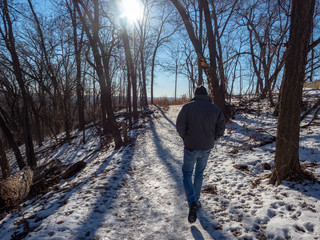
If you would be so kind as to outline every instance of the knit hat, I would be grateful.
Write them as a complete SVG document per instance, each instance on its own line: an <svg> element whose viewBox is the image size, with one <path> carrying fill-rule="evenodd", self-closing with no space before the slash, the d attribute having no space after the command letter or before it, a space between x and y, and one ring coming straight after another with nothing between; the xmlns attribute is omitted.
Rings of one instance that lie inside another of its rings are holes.
<svg viewBox="0 0 320 240"><path fill-rule="evenodd" d="M198 95L207 95L207 91L205 87L202 85L198 86L195 90L195 93L193 94Z"/></svg>

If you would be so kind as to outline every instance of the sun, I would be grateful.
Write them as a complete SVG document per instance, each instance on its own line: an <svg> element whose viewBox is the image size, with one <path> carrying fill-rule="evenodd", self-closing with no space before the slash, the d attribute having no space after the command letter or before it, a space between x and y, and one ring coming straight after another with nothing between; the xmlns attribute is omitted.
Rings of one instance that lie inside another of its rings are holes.
<svg viewBox="0 0 320 240"><path fill-rule="evenodd" d="M141 3L140 0L121 0L121 2L122 16L120 17L126 18L129 23L133 23L143 18L143 8Z"/></svg>

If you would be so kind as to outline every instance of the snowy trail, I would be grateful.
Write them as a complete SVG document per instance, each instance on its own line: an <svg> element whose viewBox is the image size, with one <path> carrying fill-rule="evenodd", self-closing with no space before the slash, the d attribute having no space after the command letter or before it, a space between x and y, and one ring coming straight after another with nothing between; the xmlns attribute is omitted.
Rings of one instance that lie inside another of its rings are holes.
<svg viewBox="0 0 320 240"><path fill-rule="evenodd" d="M183 145L180 138L176 133L175 126L176 108L166 113L162 112L163 117L149 120L150 128L144 133L142 138L138 138L135 149L131 165L132 170L126 179L126 183L120 191L111 211L105 219L104 226L98 231L97 236L103 237L106 231L108 231L108 239L211 239L215 233L205 231L199 222L191 226L187 221L188 210L183 189L181 177L181 169L183 149ZM113 224L114 228L110 229Z"/></svg>

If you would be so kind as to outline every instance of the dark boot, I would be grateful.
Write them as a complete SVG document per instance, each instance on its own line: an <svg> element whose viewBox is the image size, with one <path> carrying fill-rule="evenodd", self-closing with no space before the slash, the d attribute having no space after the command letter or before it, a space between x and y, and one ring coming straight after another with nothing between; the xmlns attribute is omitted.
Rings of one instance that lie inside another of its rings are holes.
<svg viewBox="0 0 320 240"><path fill-rule="evenodd" d="M196 213L198 208L196 203L194 202L192 202L189 207L189 212L188 219L189 223L193 223L195 222L197 218L197 214Z"/></svg>

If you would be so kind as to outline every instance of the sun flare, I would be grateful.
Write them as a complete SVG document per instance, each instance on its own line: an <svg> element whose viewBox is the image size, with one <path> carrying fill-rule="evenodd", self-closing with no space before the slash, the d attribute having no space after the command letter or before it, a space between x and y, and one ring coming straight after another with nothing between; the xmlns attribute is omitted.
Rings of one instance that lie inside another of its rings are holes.
<svg viewBox="0 0 320 240"><path fill-rule="evenodd" d="M128 19L126 20L130 23L133 23L137 21L142 18L143 14L143 8L141 3L140 0L121 0L122 12L122 17Z"/></svg>

